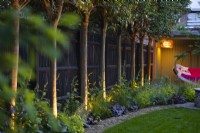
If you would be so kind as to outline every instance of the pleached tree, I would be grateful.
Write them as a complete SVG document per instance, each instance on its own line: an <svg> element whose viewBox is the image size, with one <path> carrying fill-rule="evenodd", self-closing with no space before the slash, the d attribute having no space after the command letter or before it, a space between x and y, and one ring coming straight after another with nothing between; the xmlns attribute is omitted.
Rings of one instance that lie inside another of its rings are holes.
<svg viewBox="0 0 200 133"><path fill-rule="evenodd" d="M117 60L117 68L118 66L117 74L117 78L119 83L122 76L121 67L121 44L122 32L122 28L125 27L125 22L126 24L127 20L129 17L126 10L123 8L126 6L127 2L123 0L113 1L114 0L108 1L102 0L98 0L96 4L95 4L97 8L96 12L100 12L100 16L101 22L100 21L101 33L101 78L102 82L101 83L103 94L103 98L106 99L106 68L105 64L106 64L105 60L106 60L105 54L106 50L106 45L107 29L108 31L109 27L113 27L114 32L118 33L117 34Z"/></svg>
<svg viewBox="0 0 200 133"><path fill-rule="evenodd" d="M62 13L63 8L64 0L53 1L45 0L43 2L43 4L46 10L47 14L48 20L50 24L54 29L54 35L56 35L56 34L58 26ZM57 117L57 88L56 84L57 80L57 60L55 56L51 61L50 68L50 91L51 93L50 104L52 108L52 112L55 117ZM56 52L57 45L56 36L53 39L52 45L53 45L55 51L53 52L57 53Z"/></svg>
<svg viewBox="0 0 200 133"><path fill-rule="evenodd" d="M21 9L26 6L29 2L29 0L12 0L11 3L12 17L13 21L12 26L12 38L11 51L11 55L16 59L13 59L13 63L11 73L11 88L14 94L15 93L17 92L18 74L19 55L19 31L20 27L19 26L20 22L19 15ZM14 107L16 103L15 100L15 98L13 97L10 104L11 104L10 111L11 109L11 116L13 120L14 118ZM11 121L11 128L14 128L14 124L12 120Z"/></svg>
<svg viewBox="0 0 200 133"><path fill-rule="evenodd" d="M105 56L106 40L107 33L109 14L108 16L108 11L107 9L103 7L101 10L102 19L101 30L101 37L102 35L101 40L102 38L101 43L101 83L103 94L103 98L106 99L106 75L105 60Z"/></svg>
<svg viewBox="0 0 200 133"><path fill-rule="evenodd" d="M91 13L94 8L94 4L95 0L72 0L74 1L68 0L70 1L66 1L67 3L76 7L76 11L81 15L82 19L81 32L80 55L80 81L81 95L81 99L84 105L84 107L87 111L88 101L88 80L87 63L88 63L87 58L88 57L87 55L88 37L88 30L89 20Z"/></svg>
<svg viewBox="0 0 200 133"><path fill-rule="evenodd" d="M145 75L144 74L144 40L148 33L147 32L148 27L149 23L149 22L151 19L152 14L155 14L154 2L143 1L139 1L136 9L137 13L137 16L136 14L137 20L136 18L138 36L140 44L140 85L143 86L144 84Z"/></svg>
<svg viewBox="0 0 200 133"><path fill-rule="evenodd" d="M132 83L135 82L136 78L136 38L138 31L138 19L136 11L138 5L138 1L133 1L134 0L130 1L130 2L127 7L128 7L128 12L129 10L128 14L129 16L128 23L128 27L126 28L130 39L131 41L131 64L130 68L131 74L130 78Z"/></svg>
<svg viewBox="0 0 200 133"><path fill-rule="evenodd" d="M106 62L106 56L105 58L106 52L106 43L107 31L109 23L111 16L110 8L112 1L98 0L96 2L96 4L97 12L101 12L100 13L101 22L100 20L101 34L101 58L100 62L101 66L101 85L103 94L103 98L106 99L106 64L105 60Z"/></svg>
<svg viewBox="0 0 200 133"><path fill-rule="evenodd" d="M122 52L121 47L122 41L122 37L123 31L124 33L126 28L127 30L128 24L132 19L132 15L133 17L132 11L131 13L133 7L135 6L133 2L124 0L119 0L117 1L113 1L111 8L111 26L114 27L114 30L117 34L117 65L117 77L119 84L121 81L122 76L126 76L124 75L122 75ZM124 8L125 7L127 8Z"/></svg>

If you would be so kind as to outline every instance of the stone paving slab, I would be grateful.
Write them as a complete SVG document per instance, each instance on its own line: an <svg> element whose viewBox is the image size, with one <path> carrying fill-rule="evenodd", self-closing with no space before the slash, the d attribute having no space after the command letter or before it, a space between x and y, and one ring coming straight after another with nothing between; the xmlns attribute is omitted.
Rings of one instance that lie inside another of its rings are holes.
<svg viewBox="0 0 200 133"><path fill-rule="evenodd" d="M190 102L188 102L184 104L177 104L174 106L179 107L183 107L197 110L200 110L200 108L194 106L194 103Z"/></svg>
<svg viewBox="0 0 200 133"><path fill-rule="evenodd" d="M132 118L136 117L137 116L143 115L153 111L157 111L157 110L173 108L178 107L183 107L187 108L200 110L200 108L198 108L194 107L194 103L186 103L184 104L180 104L168 105L160 106L150 107L137 110L139 111L133 112L129 112L126 114L122 116L117 117L113 117L103 120L97 123L99 124L95 125L91 125L91 127L85 129L85 133L102 133L105 129L113 126L120 123Z"/></svg>

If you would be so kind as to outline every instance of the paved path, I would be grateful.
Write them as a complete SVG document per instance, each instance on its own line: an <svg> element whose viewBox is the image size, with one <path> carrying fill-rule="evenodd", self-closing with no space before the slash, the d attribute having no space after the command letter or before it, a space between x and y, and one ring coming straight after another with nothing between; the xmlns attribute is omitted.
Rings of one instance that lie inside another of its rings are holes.
<svg viewBox="0 0 200 133"><path fill-rule="evenodd" d="M175 107L183 107L197 110L200 110L200 108L195 107L194 104L195 103L189 102L188 102L184 104L176 104Z"/></svg>
<svg viewBox="0 0 200 133"><path fill-rule="evenodd" d="M200 108L198 108L194 107L194 103L187 103L183 104L178 104L172 105L158 106L152 107L140 109L136 112L129 112L126 114L122 116L118 117L112 117L101 121L96 125L91 125L91 127L85 129L85 133L100 133L107 128L111 127L124 121L135 117L138 116L149 113L150 112L163 109L166 109L178 107L183 107L187 108L200 110Z"/></svg>

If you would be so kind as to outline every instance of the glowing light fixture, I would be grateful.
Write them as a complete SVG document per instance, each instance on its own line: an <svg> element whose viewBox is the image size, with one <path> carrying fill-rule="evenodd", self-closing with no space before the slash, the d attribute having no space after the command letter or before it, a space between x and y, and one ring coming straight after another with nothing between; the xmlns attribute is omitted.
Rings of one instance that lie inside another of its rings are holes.
<svg viewBox="0 0 200 133"><path fill-rule="evenodd" d="M164 39L162 40L161 41L161 48L173 48L173 41L172 40L168 40Z"/></svg>

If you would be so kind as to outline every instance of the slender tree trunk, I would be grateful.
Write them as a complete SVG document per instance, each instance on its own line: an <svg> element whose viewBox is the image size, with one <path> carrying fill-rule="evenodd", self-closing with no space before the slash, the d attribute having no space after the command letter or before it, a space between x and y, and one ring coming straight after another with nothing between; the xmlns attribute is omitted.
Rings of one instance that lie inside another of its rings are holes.
<svg viewBox="0 0 200 133"><path fill-rule="evenodd" d="M56 35L58 25L61 17L63 6L64 0L62 0L58 2L60 3L56 3L55 1L48 2L50 1L43 1L46 9L49 21L52 26L53 26L55 35ZM52 113L57 119L57 60L55 56L51 61L50 68L50 89L51 95L50 104L52 108ZM52 44L54 48L54 52L56 52L57 47L57 43L56 36L55 36L53 41Z"/></svg>
<svg viewBox="0 0 200 133"><path fill-rule="evenodd" d="M143 50L144 44L143 45L144 41L144 37L140 37L140 47L141 45L140 50L140 62L141 76L141 86L145 85L144 84L144 48Z"/></svg>
<svg viewBox="0 0 200 133"><path fill-rule="evenodd" d="M120 84L122 75L121 69L122 63L121 64L122 60L121 49L121 30L118 34L118 42L117 46L118 52L118 59L117 57L118 61L118 81Z"/></svg>
<svg viewBox="0 0 200 133"><path fill-rule="evenodd" d="M57 117L57 83L56 85L57 79L57 60L55 56L54 58L51 62L50 71L50 85L51 95L50 104L52 108L52 112L55 117ZM53 45L54 49L55 53L56 52L57 44L56 37L54 37ZM58 31L57 30L57 25L54 25L54 32Z"/></svg>
<svg viewBox="0 0 200 133"><path fill-rule="evenodd" d="M135 34L132 34L131 43L132 44L131 47L131 81L135 81L136 69L135 59L136 55L136 47L135 38Z"/></svg>
<svg viewBox="0 0 200 133"><path fill-rule="evenodd" d="M149 40L148 49L148 65L147 63L148 71L148 80L150 84L151 76L151 53L152 41L152 37L149 36Z"/></svg>
<svg viewBox="0 0 200 133"><path fill-rule="evenodd" d="M81 83L81 96L84 106L84 107L87 111L88 99L88 94L87 77L87 39L88 29L89 19L89 15L85 15L82 26L82 38L80 46L80 57L81 61L80 62L80 67Z"/></svg>
<svg viewBox="0 0 200 133"><path fill-rule="evenodd" d="M19 52L19 10L20 12L19 7L19 0L13 0L12 2L12 6L14 14L13 17L14 15L13 24L13 36L12 53L13 57L15 57L14 62L11 73L11 87L13 92L16 93L17 91L18 72L18 68ZM15 104L15 100L14 96L11 100L11 108L10 106L12 120L11 121L11 128L14 129L14 107L16 103Z"/></svg>
<svg viewBox="0 0 200 133"><path fill-rule="evenodd" d="M106 42L106 38L108 23L105 17L105 15L103 21L102 36L102 46L101 53L102 51L101 56L101 74L102 86L103 94L103 98L106 99L106 80L105 73L106 75L105 68L105 50Z"/></svg>
<svg viewBox="0 0 200 133"><path fill-rule="evenodd" d="M11 85L13 92L16 92L17 90L17 84L18 68L19 52L19 4L18 0L14 0L13 3L14 13L13 28L13 45L12 49L13 47L12 51L14 58L15 56L14 63L12 70L12 78L11 76L12 81L12 85ZM15 99L12 99L11 101L11 105L15 106Z"/></svg>

